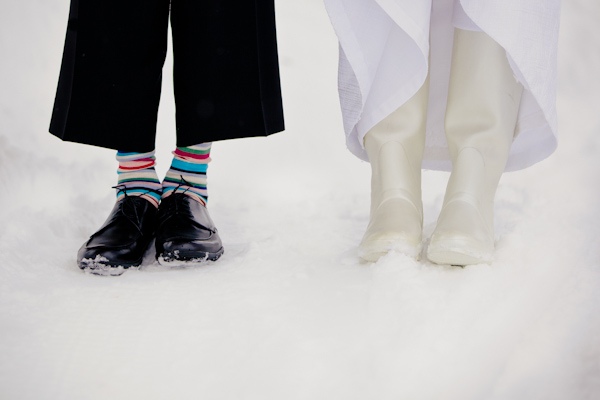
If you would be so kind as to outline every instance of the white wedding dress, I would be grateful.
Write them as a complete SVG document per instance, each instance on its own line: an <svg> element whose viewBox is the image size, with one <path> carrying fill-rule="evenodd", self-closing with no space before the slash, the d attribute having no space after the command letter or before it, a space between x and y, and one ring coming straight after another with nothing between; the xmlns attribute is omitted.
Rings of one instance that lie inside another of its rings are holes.
<svg viewBox="0 0 600 400"><path fill-rule="evenodd" d="M560 0L325 0L326 7L340 42L339 91L348 148L358 157L368 160L363 145L364 135L375 125L411 98L421 86L429 73L430 82L426 146L422 168L450 171L451 167L444 131L444 117L451 60L454 27L472 26L485 32L504 48L515 77L524 87L514 141L505 170L515 170L527 167L549 156L557 147L556 90L556 69Z"/></svg>

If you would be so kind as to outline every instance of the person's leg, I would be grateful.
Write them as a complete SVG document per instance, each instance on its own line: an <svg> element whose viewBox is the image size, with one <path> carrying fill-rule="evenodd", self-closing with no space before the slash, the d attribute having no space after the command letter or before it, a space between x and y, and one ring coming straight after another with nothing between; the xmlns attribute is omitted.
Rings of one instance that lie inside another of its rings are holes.
<svg viewBox="0 0 600 400"><path fill-rule="evenodd" d="M169 0L120 1L116 0L92 1L72 0L62 64L50 128L51 133L65 140L94 145L129 152L146 152L154 149L158 105L161 91L162 69L167 49Z"/></svg>
<svg viewBox="0 0 600 400"><path fill-rule="evenodd" d="M156 236L156 251L159 262L170 266L218 259L223 253L222 243L206 208L206 164L208 160L202 152L210 149L210 141L266 135L283 130L283 120L277 54L273 0L253 0L242 2L231 0L209 0L201 2L190 0L175 0L171 8L174 60L174 82L178 149L171 168L163 182L164 192L159 211L159 220Z"/></svg>
<svg viewBox="0 0 600 400"><path fill-rule="evenodd" d="M78 252L77 261L80 268L96 274L119 275L126 269L138 267L149 244L154 236L160 185L152 166L153 153L163 64L166 52L169 5L169 0L147 0L142 2L96 1L72 0L63 59L50 131L62 139L119 150L119 180L117 186L117 201L103 226L91 236Z"/></svg>
<svg viewBox="0 0 600 400"><path fill-rule="evenodd" d="M391 250L399 251L413 257L419 257L421 250L422 226L423 216L421 194L421 166L425 142L425 135L429 82L428 78L423 85L413 97L368 132L365 137L365 146L372 169L371 190L371 204L370 221L359 248L360 257L367 261L375 261Z"/></svg>
<svg viewBox="0 0 600 400"><path fill-rule="evenodd" d="M171 166L166 175L162 185L163 191L159 214L159 218L156 236L156 258L163 265L174 266L202 262L207 260L216 261L223 253L223 246L216 228L206 209L208 199L206 174L210 157L211 143L204 143L192 146L176 148Z"/></svg>
<svg viewBox="0 0 600 400"><path fill-rule="evenodd" d="M513 137L523 88L515 79L504 49L484 32L456 29L452 61L451 74L445 123L446 135L453 166L442 209L428 249L428 259L439 264L465 265L491 261L494 249L493 205L496 189L505 167Z"/></svg>
<svg viewBox="0 0 600 400"><path fill-rule="evenodd" d="M157 208L160 202L162 191L162 187L155 170L155 160L154 151L144 153L130 152L124 152L118 151L116 158L119 163L118 174L118 182L116 188L118 189L117 198L118 202L125 196L139 196L149 201Z"/></svg>
<svg viewBox="0 0 600 400"><path fill-rule="evenodd" d="M197 145L185 147L177 147L173 154L173 158L171 166L167 172L162 184L162 188L163 192L162 197L163 199L174 193L183 193L190 196L203 205L206 206L208 200L207 183L207 171L210 160L210 152L212 143L203 143Z"/></svg>
<svg viewBox="0 0 600 400"><path fill-rule="evenodd" d="M174 71L174 85L176 108L177 146L181 147L194 145L205 142L254 136L262 136L284 130L276 42L273 0L250 0L241 2L236 0L174 0L171 7L171 20L173 39Z"/></svg>

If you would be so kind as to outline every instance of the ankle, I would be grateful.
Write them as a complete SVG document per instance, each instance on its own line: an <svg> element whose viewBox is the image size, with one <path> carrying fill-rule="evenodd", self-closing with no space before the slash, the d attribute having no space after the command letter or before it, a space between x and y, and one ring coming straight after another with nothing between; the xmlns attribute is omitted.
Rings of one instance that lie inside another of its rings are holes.
<svg viewBox="0 0 600 400"><path fill-rule="evenodd" d="M186 147L178 147L173 153L174 157L170 168L167 172L165 178L162 183L163 199L175 193L181 193L186 195L203 205L206 206L208 200L207 181L206 177L208 165L210 158L211 143L203 143L197 145Z"/></svg>
<svg viewBox="0 0 600 400"><path fill-rule="evenodd" d="M117 191L117 200L121 200L125 195L130 196L139 196L148 201L157 208L161 198L162 188L154 167L155 163L154 151L142 153L136 152L128 152L118 151L116 157L119 163L118 172L118 183L116 187Z"/></svg>

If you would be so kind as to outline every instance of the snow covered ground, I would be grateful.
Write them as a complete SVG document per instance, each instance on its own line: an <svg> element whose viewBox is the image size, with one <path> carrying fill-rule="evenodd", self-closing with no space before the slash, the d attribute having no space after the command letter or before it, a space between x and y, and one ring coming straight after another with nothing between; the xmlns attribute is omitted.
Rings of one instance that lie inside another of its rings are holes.
<svg viewBox="0 0 600 400"><path fill-rule="evenodd" d="M359 263L355 251L368 219L369 167L345 151L336 90L337 43L320 0L277 1L281 63L287 130L279 136L215 143L210 171L210 209L223 237L227 252L219 262L195 269L167 270L155 264L150 253L142 269L113 279L82 274L74 264L77 248L103 221L112 206L116 164L113 151L62 142L46 133L57 80L68 11L68 0L6 0L0 14L0 386L0 399L362 399L558 399L596 399L600 398L600 105L600 4L595 0L565 0L561 30L559 107L561 142L555 156L527 170L505 175L498 193L496 213L497 251L495 263L464 268L441 267L392 253L373 266ZM171 83L166 79L159 125L159 172L164 173L170 161L174 125ZM425 172L425 234L430 235L440 207L447 173Z"/></svg>

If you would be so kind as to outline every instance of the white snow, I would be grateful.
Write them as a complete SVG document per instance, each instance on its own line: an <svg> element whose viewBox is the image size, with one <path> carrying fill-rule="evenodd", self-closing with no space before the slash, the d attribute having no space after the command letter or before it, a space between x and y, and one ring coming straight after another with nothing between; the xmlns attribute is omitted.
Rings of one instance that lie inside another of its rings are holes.
<svg viewBox="0 0 600 400"><path fill-rule="evenodd" d="M4 3L0 15L0 332L0 399L370 399L551 400L600 398L600 115L598 111L600 87L600 3L594 0L565 0L561 27L559 108L561 141L556 155L532 168L505 175L498 191L496 213L497 251L494 263L461 268L442 267L391 253L374 265L358 263L356 246L368 221L369 167L345 151L336 87L337 43L320 0L277 1L279 42L287 131L271 137L215 143L209 170L210 210L227 249L221 261L197 268L164 269L149 256L141 269L116 277L98 277L79 272L75 262L76 250L103 221L113 205L116 163L110 150L62 142L47 133L61 59L68 9L68 0L23 0ZM167 170L174 141L174 112L170 79L165 79L157 142L160 174ZM447 173L424 173L425 235L430 236L441 204Z"/></svg>

